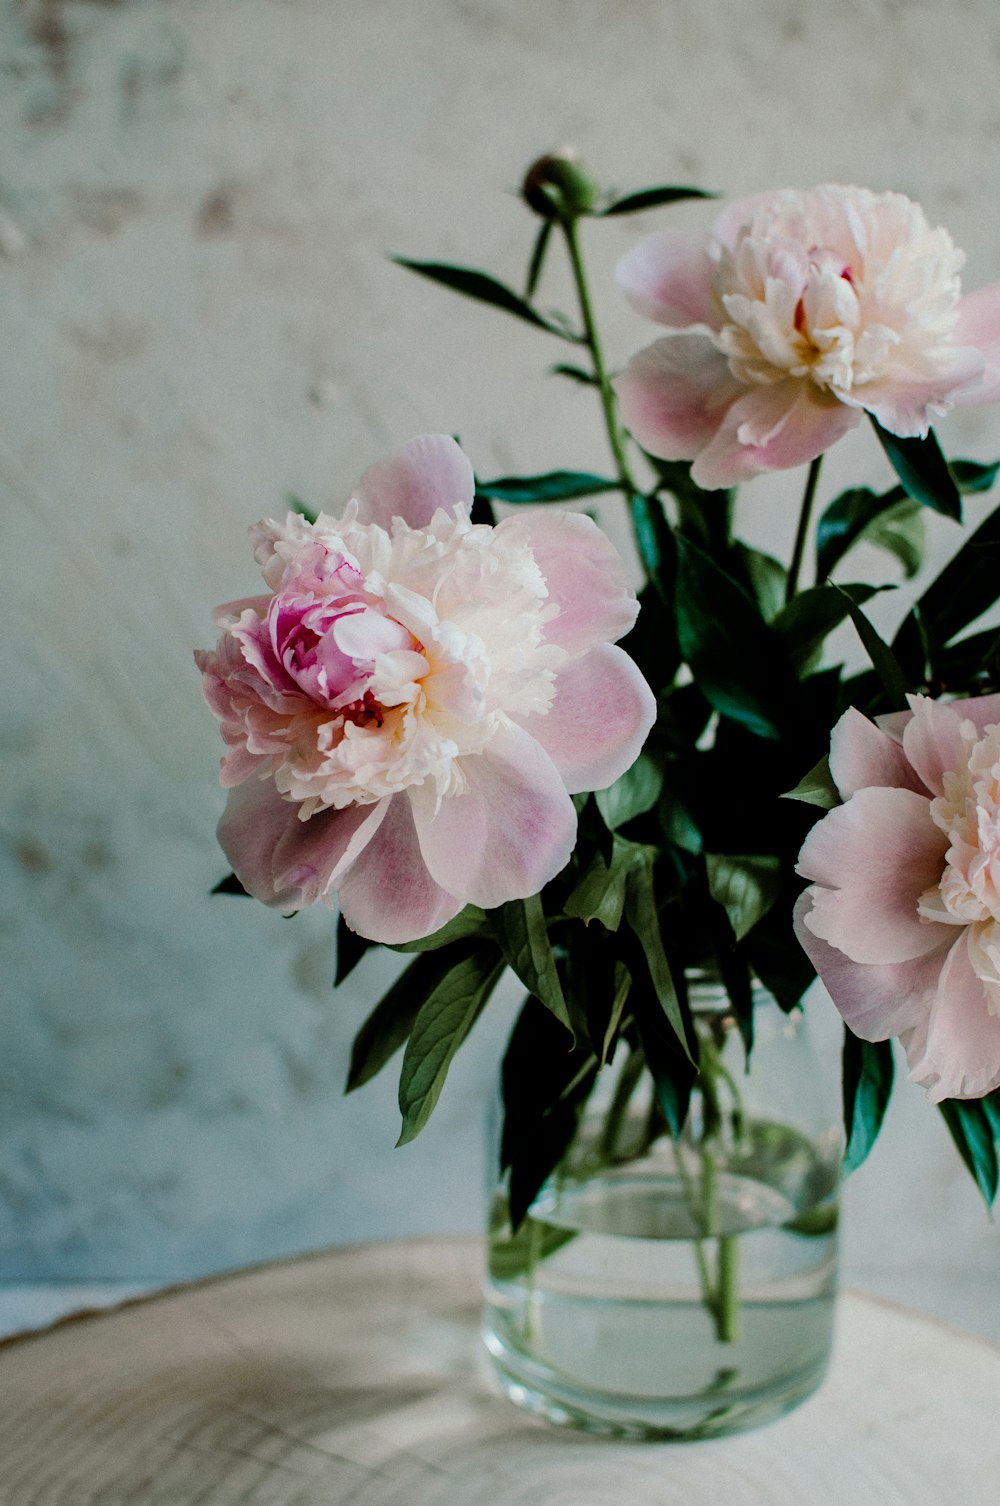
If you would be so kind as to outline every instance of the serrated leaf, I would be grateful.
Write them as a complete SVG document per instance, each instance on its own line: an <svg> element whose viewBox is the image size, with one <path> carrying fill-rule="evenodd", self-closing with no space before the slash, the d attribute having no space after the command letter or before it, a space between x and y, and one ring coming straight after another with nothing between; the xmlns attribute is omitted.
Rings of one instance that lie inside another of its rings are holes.
<svg viewBox="0 0 1000 1506"><path fill-rule="evenodd" d="M718 712L732 718L760 737L780 741L786 726L795 719L799 689L779 639L772 633L752 599L714 560L681 535L677 539L676 606L678 635L682 651L699 687Z"/></svg>
<svg viewBox="0 0 1000 1506"><path fill-rule="evenodd" d="M527 899L511 901L489 912L490 929L508 964L531 994L538 998L566 1028L575 1040L575 1032L559 978L548 934L546 918L541 898L537 894Z"/></svg>
<svg viewBox="0 0 1000 1506"><path fill-rule="evenodd" d="M413 1140L427 1122L440 1095L452 1060L477 1019L504 970L505 964L493 947L476 949L448 968L420 1007L408 1039L401 1070L399 1089L399 1105L403 1122L397 1146ZM418 966L426 959L420 958L413 966Z"/></svg>
<svg viewBox="0 0 1000 1506"><path fill-rule="evenodd" d="M391 950L401 953L419 953L437 950L454 942L475 936L484 932L486 920L486 912L478 907L470 904L438 930L427 936L410 942L395 944L386 944Z"/></svg>
<svg viewBox="0 0 1000 1506"><path fill-rule="evenodd" d="M907 494L918 502L958 522L963 519L960 493L932 429L923 437L904 438L893 434L882 427L875 418L869 415L876 434L889 461Z"/></svg>
<svg viewBox="0 0 1000 1506"><path fill-rule="evenodd" d="M580 338L551 319L545 317L512 289L491 276L475 269L431 261L420 261L393 255L392 260L397 264L469 298L497 308L561 338L579 344Z"/></svg>
<svg viewBox="0 0 1000 1506"><path fill-rule="evenodd" d="M663 786L663 769L649 754L641 753L631 767L606 789L595 792L595 802L608 828L614 831L650 809L656 804Z"/></svg>
<svg viewBox="0 0 1000 1506"><path fill-rule="evenodd" d="M991 1207L996 1196L1000 1175L995 1137L996 1132L991 1113L980 1100L944 1100L938 1106L964 1163L973 1176L987 1207Z"/></svg>
<svg viewBox="0 0 1000 1506"><path fill-rule="evenodd" d="M843 1107L846 1147L844 1158L845 1174L853 1171L862 1164L875 1142L882 1124L892 1091L894 1068L891 1041L871 1042L862 1040L845 1027L842 1073Z"/></svg>
<svg viewBox="0 0 1000 1506"><path fill-rule="evenodd" d="M840 794L831 773L828 755L824 755L793 789L782 793L778 798L795 800L829 810L842 803Z"/></svg>
<svg viewBox="0 0 1000 1506"><path fill-rule="evenodd" d="M908 684L895 653L883 640L865 615L852 599L845 593L845 600L849 602L848 612L889 700L892 709L906 709Z"/></svg>
<svg viewBox="0 0 1000 1506"><path fill-rule="evenodd" d="M736 940L741 941L773 905L781 888L782 874L780 858L772 854L738 855L705 853L710 896L725 910Z"/></svg>
<svg viewBox="0 0 1000 1506"><path fill-rule="evenodd" d="M667 957L662 942L654 884L655 849L637 846L635 859L629 868L626 886L625 914L632 931L639 943L648 971L649 980L667 1022L676 1036L683 1054L692 1059L682 1012Z"/></svg>
<svg viewBox="0 0 1000 1506"><path fill-rule="evenodd" d="M713 192L689 186L658 186L636 191L615 200L598 213L602 217L624 215L639 212L647 209L690 199L703 199L717 197Z"/></svg>
<svg viewBox="0 0 1000 1506"><path fill-rule="evenodd" d="M612 479L582 472L556 471L539 475L524 477L506 477L476 482L476 495L507 503L535 503L570 500L620 490L620 484Z"/></svg>
<svg viewBox="0 0 1000 1506"><path fill-rule="evenodd" d="M348 927L341 914L337 920L335 987L339 986L354 969L366 953L375 943L353 931Z"/></svg>

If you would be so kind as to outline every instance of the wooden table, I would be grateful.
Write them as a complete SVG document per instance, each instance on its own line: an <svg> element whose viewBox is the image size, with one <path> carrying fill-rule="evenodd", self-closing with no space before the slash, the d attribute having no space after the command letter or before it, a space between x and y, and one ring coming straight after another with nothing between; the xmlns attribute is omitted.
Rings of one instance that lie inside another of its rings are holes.
<svg viewBox="0 0 1000 1506"><path fill-rule="evenodd" d="M687 1445L610 1442L552 1429L518 1411L491 1386L478 1339L480 1246L475 1241L427 1241L352 1247L174 1289L103 1313L74 1316L40 1335L9 1339L0 1348L0 1503L4 1506L481 1506L902 1506L997 1506L1000 1501L1000 1349L921 1316L854 1293L842 1297L834 1369L821 1391L795 1412L753 1433Z"/></svg>

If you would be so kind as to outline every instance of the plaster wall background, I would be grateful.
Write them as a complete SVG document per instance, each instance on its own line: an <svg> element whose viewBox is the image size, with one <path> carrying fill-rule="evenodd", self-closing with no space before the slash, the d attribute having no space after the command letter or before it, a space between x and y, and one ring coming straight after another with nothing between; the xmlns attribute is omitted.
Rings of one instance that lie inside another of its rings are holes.
<svg viewBox="0 0 1000 1506"><path fill-rule="evenodd" d="M483 1106L518 992L507 989L461 1052L429 1130L397 1153L393 1072L348 1100L340 1096L351 1036L395 969L391 957L370 957L334 998L332 917L310 911L289 922L245 901L205 898L226 867L212 835L220 809L217 728L202 704L190 650L212 642L211 607L255 588L245 529L293 496L335 508L365 466L419 431L458 432L480 473L605 465L601 431L590 396L544 374L564 352L548 337L408 277L386 252L478 264L517 284L534 228L514 194L527 163L553 145L572 140L609 186L691 180L736 196L768 186L845 180L912 193L967 251L966 286L1000 278L1000 15L988 0L543 0L100 0L6 0L0 11L0 469L3 633L0 938L4 951L0 1067L0 1280L172 1278L338 1241L478 1226ZM1000 1334L997 1238L934 1113L902 1083L879 1151L848 1188L847 1278ZM695 204L586 229L610 358L620 362L651 334L615 293L610 270L635 236L663 225L708 225L712 211ZM787 555L801 477L784 475L745 488L743 526L758 544ZM829 456L823 494L889 476L870 434L860 429ZM938 428L949 454L1000 455L1000 411L964 410ZM947 523L929 520L937 559L956 546ZM544 287L553 304L567 293L557 272ZM877 606L886 624L903 606L887 595Z"/></svg>

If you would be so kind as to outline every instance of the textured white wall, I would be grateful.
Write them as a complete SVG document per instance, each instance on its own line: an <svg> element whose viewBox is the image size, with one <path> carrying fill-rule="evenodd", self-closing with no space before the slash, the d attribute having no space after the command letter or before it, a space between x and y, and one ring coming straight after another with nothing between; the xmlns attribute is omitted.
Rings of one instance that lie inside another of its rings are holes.
<svg viewBox="0 0 1000 1506"><path fill-rule="evenodd" d="M2 831L3 1040L0 1061L0 1277L180 1275L329 1242L411 1230L474 1227L479 1216L479 1124L516 992L492 1006L460 1059L427 1135L397 1153L392 1075L348 1101L339 1096L351 1035L393 970L390 958L367 959L351 987L332 997L332 922L326 913L284 920L244 901L205 898L225 866L215 846L217 731L201 702L190 650L211 641L210 607L254 585L245 528L291 494L335 506L364 466L418 431L458 431L481 472L605 464L592 398L543 374L563 352L547 337L451 298L391 265L387 251L477 263L519 281L532 227L511 192L534 155L572 139L609 185L695 180L730 193L836 179L916 195L968 251L967 286L1000 277L1000 17L990 0L543 0L93 0L6 0L0 28L0 274L5 356L0 384L4 653ZM997 1243L933 1113L903 1088L881 1153L850 1189L849 1274L995 1328ZM650 336L609 282L614 260L641 230L708 221L704 208L689 206L587 233L613 360ZM785 552L798 477L748 487L743 514L754 538ZM969 410L940 429L951 453L1000 454L1000 415ZM830 457L824 486L886 477L871 437L859 431ZM933 529L939 556L955 544L944 522Z"/></svg>

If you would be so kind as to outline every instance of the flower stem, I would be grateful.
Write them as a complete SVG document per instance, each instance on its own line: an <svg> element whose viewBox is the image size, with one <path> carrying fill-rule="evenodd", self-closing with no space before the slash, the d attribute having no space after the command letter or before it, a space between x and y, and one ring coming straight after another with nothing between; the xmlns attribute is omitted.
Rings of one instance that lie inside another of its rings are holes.
<svg viewBox="0 0 1000 1506"><path fill-rule="evenodd" d="M785 604L788 605L796 595L810 520L817 487L822 458L822 454L813 459L810 465L800 511L793 552L786 583Z"/></svg>
<svg viewBox="0 0 1000 1506"><path fill-rule="evenodd" d="M639 490L631 473L626 452L624 433L619 423L615 399L604 357L582 254L577 219L569 216L561 221L573 274L584 332L584 340L590 354L594 373L598 386L607 435L618 479L628 502L633 532L640 557L649 576L653 578L655 566L648 541L650 533L650 502Z"/></svg>

